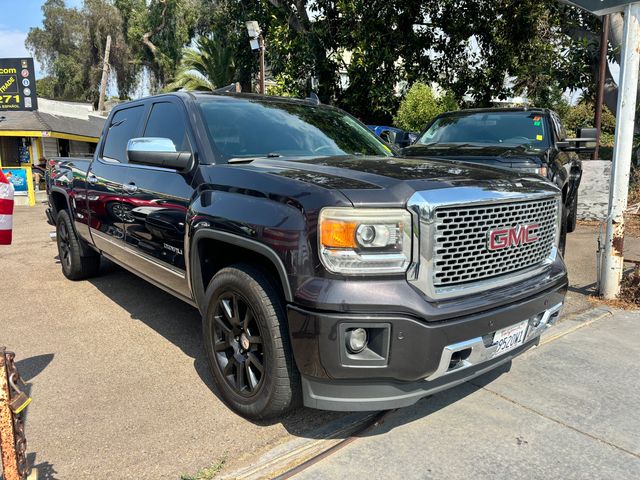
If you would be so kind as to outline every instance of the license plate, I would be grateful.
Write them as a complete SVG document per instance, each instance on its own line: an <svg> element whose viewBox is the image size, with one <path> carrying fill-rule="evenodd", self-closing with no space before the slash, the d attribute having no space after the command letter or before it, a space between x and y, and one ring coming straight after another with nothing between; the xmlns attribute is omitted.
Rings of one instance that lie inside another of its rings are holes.
<svg viewBox="0 0 640 480"><path fill-rule="evenodd" d="M503 354L516 348L524 343L525 338L528 325L528 319L519 323L503 329L496 331L494 335L493 344L497 346L497 348L493 354L494 357Z"/></svg>

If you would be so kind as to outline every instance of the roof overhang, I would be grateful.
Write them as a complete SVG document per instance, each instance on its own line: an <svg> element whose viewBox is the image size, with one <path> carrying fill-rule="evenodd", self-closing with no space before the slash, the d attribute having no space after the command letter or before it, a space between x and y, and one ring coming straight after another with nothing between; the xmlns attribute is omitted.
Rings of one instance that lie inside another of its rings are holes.
<svg viewBox="0 0 640 480"><path fill-rule="evenodd" d="M38 138L42 137L46 138L47 137L92 143L98 143L99 137L86 136L53 131L20 130L0 130L0 137L33 137Z"/></svg>

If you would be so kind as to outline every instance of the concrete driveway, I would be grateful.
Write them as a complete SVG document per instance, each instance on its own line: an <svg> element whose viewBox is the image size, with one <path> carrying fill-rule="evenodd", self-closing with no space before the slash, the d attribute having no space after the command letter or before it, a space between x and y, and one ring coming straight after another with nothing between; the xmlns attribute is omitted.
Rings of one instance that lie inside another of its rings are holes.
<svg viewBox="0 0 640 480"><path fill-rule="evenodd" d="M413 479L530 479L534 478L563 479L640 479L640 373L635 366L640 358L640 313L617 312L613 317L606 317L528 352L513 362L510 374L499 376L501 372L491 373L459 387L423 400L414 406L387 414L382 425L294 477L298 479L319 479L365 478L369 480L394 478Z"/></svg>

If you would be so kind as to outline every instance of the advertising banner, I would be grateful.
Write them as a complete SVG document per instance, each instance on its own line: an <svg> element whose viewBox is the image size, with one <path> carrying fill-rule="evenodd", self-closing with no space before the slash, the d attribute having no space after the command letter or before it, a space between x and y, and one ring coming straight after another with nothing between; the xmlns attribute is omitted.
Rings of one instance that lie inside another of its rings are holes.
<svg viewBox="0 0 640 480"><path fill-rule="evenodd" d="M3 167L2 170L5 176L13 186L16 195L28 195L28 184L27 169L19 168L7 168Z"/></svg>
<svg viewBox="0 0 640 480"><path fill-rule="evenodd" d="M26 111L37 110L37 104L36 87L34 63L32 58L8 58L0 59L0 111Z"/></svg>

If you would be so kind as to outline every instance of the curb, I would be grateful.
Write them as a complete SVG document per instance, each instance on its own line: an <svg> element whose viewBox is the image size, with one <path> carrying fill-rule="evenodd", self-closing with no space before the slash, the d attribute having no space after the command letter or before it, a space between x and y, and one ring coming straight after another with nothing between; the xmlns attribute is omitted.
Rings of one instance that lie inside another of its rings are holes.
<svg viewBox="0 0 640 480"><path fill-rule="evenodd" d="M594 307L584 311L572 314L561 320L552 328L543 333L538 348L542 346L590 325L597 321L607 317L614 316L611 310L598 307Z"/></svg>
<svg viewBox="0 0 640 480"><path fill-rule="evenodd" d="M366 414L360 413L349 414L344 418L334 421L309 434L315 438L295 438L265 453L250 466L222 475L220 480L243 480L272 479L331 449L370 423L379 416L379 412L367 412Z"/></svg>

